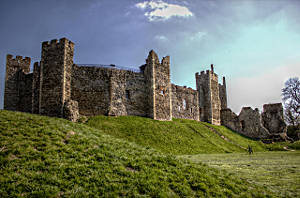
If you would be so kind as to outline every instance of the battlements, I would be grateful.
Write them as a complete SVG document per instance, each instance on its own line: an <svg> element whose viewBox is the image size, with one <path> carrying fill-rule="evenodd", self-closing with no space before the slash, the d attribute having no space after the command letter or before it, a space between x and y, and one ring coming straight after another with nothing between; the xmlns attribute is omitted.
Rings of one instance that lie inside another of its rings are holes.
<svg viewBox="0 0 300 198"><path fill-rule="evenodd" d="M214 72L214 67L212 63L211 66L211 70L201 71L199 75L199 72L197 72L195 73L196 79L199 78L206 79L210 78L214 80L217 80L218 79L218 75L215 73Z"/></svg>
<svg viewBox="0 0 300 198"><path fill-rule="evenodd" d="M22 69L24 73L29 73L30 71L31 58L29 57L25 57L17 55L14 59L13 56L14 55L8 54L6 58L7 65L6 63L6 66L8 71L8 67L18 67Z"/></svg>
<svg viewBox="0 0 300 198"><path fill-rule="evenodd" d="M49 47L59 45L66 45L64 44L74 45L74 43L66 38L60 38L62 39L57 40L59 39L53 39L49 42L50 41L46 41L42 42L42 46L43 48L45 47Z"/></svg>
<svg viewBox="0 0 300 198"><path fill-rule="evenodd" d="M24 57L22 56L17 55L16 58L13 58L13 55L9 54L7 56L7 60L16 61L23 61L28 63L29 62L30 64L31 58L30 57L26 57L22 58Z"/></svg>

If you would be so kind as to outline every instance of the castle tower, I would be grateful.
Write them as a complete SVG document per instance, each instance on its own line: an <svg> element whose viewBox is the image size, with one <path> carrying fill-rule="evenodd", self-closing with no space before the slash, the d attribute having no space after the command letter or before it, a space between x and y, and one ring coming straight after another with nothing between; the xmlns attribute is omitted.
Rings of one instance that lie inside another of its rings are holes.
<svg viewBox="0 0 300 198"><path fill-rule="evenodd" d="M221 109L227 109L227 97L226 82L225 77L223 77L223 84L219 84L219 96L221 103Z"/></svg>
<svg viewBox="0 0 300 198"><path fill-rule="evenodd" d="M22 58L22 56L18 56L14 59L12 55L8 54L6 58L6 70L5 83L4 104L4 109L8 110L17 111L22 111L21 107L20 106L20 89L21 84L24 84L24 76L30 72L30 67L31 59L28 57Z"/></svg>
<svg viewBox="0 0 300 198"><path fill-rule="evenodd" d="M71 76L73 63L74 45L73 43L65 38L63 38L58 41L56 39L51 41L50 43L46 41L42 43L42 49L40 75L40 82L39 105L39 113L43 115L59 117L63 117L63 111L64 103L68 100L70 100L71 94Z"/></svg>
<svg viewBox="0 0 300 198"><path fill-rule="evenodd" d="M164 57L160 63L157 55L152 49L149 53L144 70L144 73L146 81L146 87L148 94L148 116L154 119L159 120L172 120L172 115L171 94L170 71L170 56Z"/></svg>
<svg viewBox="0 0 300 198"><path fill-rule="evenodd" d="M217 74L214 73L214 69L212 64L211 66L211 71L207 70L206 73L203 70L200 74L198 73L195 74L196 80L196 85L199 97L200 119L202 121L209 122L216 125L220 125L221 123L220 117L221 103L219 95L219 89L218 78Z"/></svg>

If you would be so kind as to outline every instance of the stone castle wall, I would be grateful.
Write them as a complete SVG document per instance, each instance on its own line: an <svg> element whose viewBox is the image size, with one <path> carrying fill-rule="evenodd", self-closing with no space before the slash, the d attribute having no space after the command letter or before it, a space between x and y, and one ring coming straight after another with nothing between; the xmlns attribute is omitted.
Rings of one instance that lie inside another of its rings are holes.
<svg viewBox="0 0 300 198"><path fill-rule="evenodd" d="M4 109L16 111L30 112L49 116L62 117L75 121L79 119L80 115L88 116L101 115L121 116L132 115L148 117L159 120L172 120L172 118L181 118L209 122L216 125L224 125L246 136L256 138L265 138L279 134L286 134L286 127L283 117L282 103L264 105L264 110L261 115L257 109L253 110L249 107L244 107L238 116L227 107L227 98L225 77L223 77L223 84L218 84L218 75L214 73L213 64L210 70L195 74L196 82L196 90L172 84L170 80L170 56L165 57L160 61L156 53L152 50L150 51L145 64L140 67L140 71L134 71L118 68L113 65L106 67L101 67L73 64L74 44L65 38L58 40L54 39L50 42L42 42L42 48L41 61L34 63L33 73L30 73L30 58L17 56L7 55L6 62Z"/></svg>
<svg viewBox="0 0 300 198"><path fill-rule="evenodd" d="M145 81L143 74L125 70L120 70L111 68L107 68L83 66L74 65L72 77L72 100L78 101L79 114L87 116L102 115L116 115L114 116L129 115L146 116L145 111L146 106Z"/></svg>
<svg viewBox="0 0 300 198"><path fill-rule="evenodd" d="M175 118L179 118L196 120L199 121L199 114L198 97L198 93L197 91L192 89L193 88L188 88L172 84L172 116Z"/></svg>
<svg viewBox="0 0 300 198"><path fill-rule="evenodd" d="M23 58L18 56L14 60L10 54L7 58L6 91L5 96L5 109L30 112L45 115L59 117L67 117L73 120L77 119L77 114L88 116L92 116L101 114L117 116L126 115L135 115L148 117L159 120L171 120L172 117L207 121L217 125L220 120L219 115L221 101L220 97L226 96L226 87L218 84L218 76L212 71L207 71L207 74L200 77L196 74L197 90L192 89L175 85L171 85L170 76L170 56L165 57L160 61L156 53L152 50L150 51L145 64L140 67L140 72L121 69L114 66L108 67L100 67L85 65L77 65L73 63L74 44L65 38L58 40L54 39L49 42L43 42L42 46L41 61L34 63L33 69L33 73L30 73L30 58Z"/></svg>

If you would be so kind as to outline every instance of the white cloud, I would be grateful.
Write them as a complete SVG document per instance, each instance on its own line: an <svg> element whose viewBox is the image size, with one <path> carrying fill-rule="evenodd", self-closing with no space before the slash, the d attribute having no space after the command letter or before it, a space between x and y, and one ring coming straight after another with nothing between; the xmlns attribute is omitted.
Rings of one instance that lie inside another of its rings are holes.
<svg viewBox="0 0 300 198"><path fill-rule="evenodd" d="M156 40L163 41L168 41L168 38L166 36L162 35L157 35L153 38Z"/></svg>
<svg viewBox="0 0 300 198"><path fill-rule="evenodd" d="M268 103L276 103L282 101L281 94L281 90L284 86L285 81L292 77L300 77L300 63L296 64L291 64L286 66L282 66L268 72L260 73L260 71L257 71L257 75L250 77L243 77L232 79L227 80L229 106L234 112L239 113L243 106L250 106L253 108L258 108L262 111L262 105Z"/></svg>
<svg viewBox="0 0 300 198"><path fill-rule="evenodd" d="M139 3L135 4L136 7L145 10L148 8L144 15L148 18L149 21L158 21L170 19L172 17L189 17L193 16L193 14L187 7L174 4L170 4L165 2L161 0L152 0L150 1L146 1Z"/></svg>
<svg viewBox="0 0 300 198"><path fill-rule="evenodd" d="M190 36L190 39L191 41L202 40L205 35L207 35L207 33L205 32L199 32L195 33L195 34Z"/></svg>

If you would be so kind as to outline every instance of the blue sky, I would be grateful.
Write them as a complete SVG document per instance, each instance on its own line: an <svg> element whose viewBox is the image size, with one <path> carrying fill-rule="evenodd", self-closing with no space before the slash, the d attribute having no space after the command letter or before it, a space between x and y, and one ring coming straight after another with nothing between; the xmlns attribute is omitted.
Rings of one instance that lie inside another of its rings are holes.
<svg viewBox="0 0 300 198"><path fill-rule="evenodd" d="M5 58L7 53L32 57L33 62L40 60L41 42L57 38L66 37L75 43L75 63L82 64L112 64L130 67L137 67L143 64L148 53L152 49L156 51L160 58L167 55L171 55L171 81L176 84L189 86L195 88L195 73L208 69L212 62L215 66L215 71L221 76L225 75L227 80L229 106L238 113L243 105L261 108L264 103L275 102L281 102L281 90L285 81L290 77L300 76L300 1L294 0L234 0L230 1L198 0L183 1L177 0L84 0L54 0L50 1L42 0L0 0L0 81L0 104L2 108L5 70Z"/></svg>

